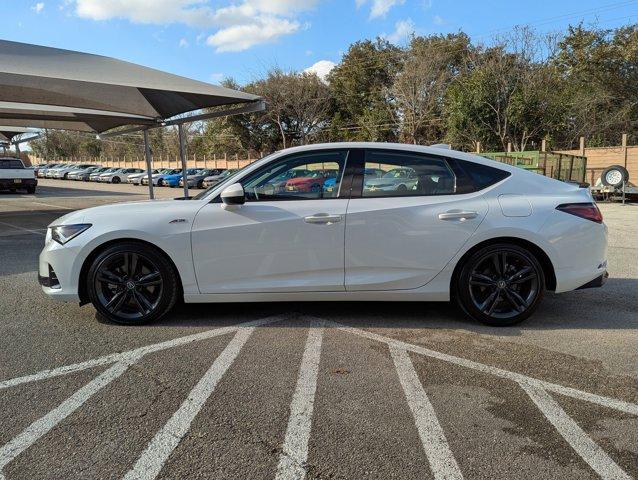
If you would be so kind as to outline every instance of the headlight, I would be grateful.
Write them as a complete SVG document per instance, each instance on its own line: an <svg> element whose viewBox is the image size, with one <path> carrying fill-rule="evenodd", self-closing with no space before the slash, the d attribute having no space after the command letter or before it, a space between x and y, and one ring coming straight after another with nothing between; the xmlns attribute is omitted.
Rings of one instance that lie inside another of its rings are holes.
<svg viewBox="0 0 638 480"><path fill-rule="evenodd" d="M63 245L79 235L88 229L93 225L91 224L75 224L73 225L63 225L50 227L51 233L51 238L62 245Z"/></svg>

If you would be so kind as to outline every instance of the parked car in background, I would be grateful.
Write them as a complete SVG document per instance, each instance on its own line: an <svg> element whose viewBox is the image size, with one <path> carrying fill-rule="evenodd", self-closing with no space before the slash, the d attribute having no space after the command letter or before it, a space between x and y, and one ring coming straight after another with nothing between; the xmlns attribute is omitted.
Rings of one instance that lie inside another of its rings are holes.
<svg viewBox="0 0 638 480"><path fill-rule="evenodd" d="M37 170L37 177L40 178L45 178L47 171L51 169L63 166L63 164L57 163L48 163L50 164L46 164L43 166L39 166Z"/></svg>
<svg viewBox="0 0 638 480"><path fill-rule="evenodd" d="M99 178L102 174L114 172L119 169L116 167L102 167L104 168L97 169L93 172L89 174L89 181L96 182L97 182Z"/></svg>
<svg viewBox="0 0 638 480"><path fill-rule="evenodd" d="M218 175L224 171L221 169L200 169L199 171L193 174L189 174L187 178L187 184L189 188L204 188L204 179L210 176ZM179 186L183 188L183 178L179 178Z"/></svg>
<svg viewBox="0 0 638 480"><path fill-rule="evenodd" d="M84 175L88 175L100 167L100 166L95 165L90 167L82 168L78 168L77 170L73 170L68 173L66 178L69 180L79 180L83 179Z"/></svg>
<svg viewBox="0 0 638 480"><path fill-rule="evenodd" d="M37 178L34 169L25 167L21 159L14 157L0 157L0 189L7 189L13 192L19 189L24 189L27 193L31 194L35 193L37 185Z"/></svg>
<svg viewBox="0 0 638 480"><path fill-rule="evenodd" d="M141 173L129 175L127 179L127 183L135 185L141 185L141 179L146 176L147 176L147 171L145 170ZM152 169L154 170L151 170L151 175L157 174L160 171L156 169Z"/></svg>
<svg viewBox="0 0 638 480"><path fill-rule="evenodd" d="M118 184L127 181L129 175L144 173L144 170L140 168L121 168L111 172L106 172L101 174L97 179L100 182L105 183L109 183Z"/></svg>
<svg viewBox="0 0 638 480"><path fill-rule="evenodd" d="M74 171L97 166L93 164L77 164L75 165L68 165L60 168L56 168L53 173L52 178L59 179L68 179L68 174Z"/></svg>
<svg viewBox="0 0 638 480"><path fill-rule="evenodd" d="M366 168L364 171L364 182L369 179L381 177L385 172L384 170L377 168ZM330 178L325 181L323 187L324 192L331 194L336 194L337 177L333 178Z"/></svg>
<svg viewBox="0 0 638 480"><path fill-rule="evenodd" d="M309 172L306 176L292 178L286 181L285 188L285 192L318 192L322 191L324 182L329 179L337 177L338 171L336 170L314 170Z"/></svg>
<svg viewBox="0 0 638 480"><path fill-rule="evenodd" d="M180 181L183 177L182 171L180 169L179 173L174 174L165 176L164 179L165 185L175 188L180 185ZM191 168L186 170L187 176L196 174L202 170L201 168Z"/></svg>
<svg viewBox="0 0 638 480"><path fill-rule="evenodd" d="M441 148L399 144L353 142L298 147L280 151L251 164L222 183L188 200L120 203L71 212L50 224L39 262L39 280L45 293L59 300L93 304L101 317L123 324L138 324L160 319L182 298L186 303L288 301L446 301L453 299L469 317L489 325L504 326L518 323L534 313L547 290L557 293L603 285L607 276L607 228L589 190L475 155ZM287 191L273 194L269 182L286 171L316 164L333 166L316 179L331 175L352 186L327 200L321 191ZM364 169L385 165L395 177L415 179L414 188L385 190L382 199L364 185Z"/></svg>
<svg viewBox="0 0 638 480"><path fill-rule="evenodd" d="M419 179L418 178L416 172L411 168L396 168L388 171L378 178L371 178L364 181L364 191L380 194L391 192L404 192L415 188Z"/></svg>
<svg viewBox="0 0 638 480"><path fill-rule="evenodd" d="M58 170L66 169L71 168L71 169L76 168L77 164L61 164L57 166L47 169L46 173L45 174L45 178L54 178Z"/></svg>
<svg viewBox="0 0 638 480"><path fill-rule="evenodd" d="M40 171L44 171L48 168L50 168L56 165L55 163L47 163L43 164L40 164L35 166L34 169L35 174L39 177L40 175L39 176Z"/></svg>
<svg viewBox="0 0 638 480"><path fill-rule="evenodd" d="M217 175L213 175L205 178L202 183L203 183L204 188L209 188L214 186L223 181L228 177L234 173L238 171L238 169L228 169Z"/></svg>
<svg viewBox="0 0 638 480"><path fill-rule="evenodd" d="M274 193L283 192L287 181L293 178L306 177L313 173L311 171L304 168L294 169L284 172L268 182L268 185L272 186L272 192Z"/></svg>
<svg viewBox="0 0 638 480"><path fill-rule="evenodd" d="M153 185L160 186L165 186L165 177L170 175L174 175L180 173L182 169L162 169L156 174L152 175L152 179ZM148 178L144 175L141 180L141 185L148 185Z"/></svg>

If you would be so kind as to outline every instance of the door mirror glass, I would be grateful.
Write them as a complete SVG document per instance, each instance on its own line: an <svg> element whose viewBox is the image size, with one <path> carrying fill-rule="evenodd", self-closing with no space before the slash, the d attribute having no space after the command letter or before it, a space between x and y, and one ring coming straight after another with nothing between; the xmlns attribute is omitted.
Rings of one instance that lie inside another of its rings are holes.
<svg viewBox="0 0 638 480"><path fill-rule="evenodd" d="M245 203L245 194L244 189L240 183L234 183L223 190L221 194L221 198L222 202L226 205L241 205Z"/></svg>

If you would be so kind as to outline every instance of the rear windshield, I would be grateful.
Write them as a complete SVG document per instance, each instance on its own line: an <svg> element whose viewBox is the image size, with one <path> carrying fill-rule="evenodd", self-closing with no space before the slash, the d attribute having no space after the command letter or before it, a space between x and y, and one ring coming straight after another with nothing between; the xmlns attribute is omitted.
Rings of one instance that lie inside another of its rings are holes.
<svg viewBox="0 0 638 480"><path fill-rule="evenodd" d="M0 159L0 169L22 169L25 167L24 166L21 160L15 159Z"/></svg>

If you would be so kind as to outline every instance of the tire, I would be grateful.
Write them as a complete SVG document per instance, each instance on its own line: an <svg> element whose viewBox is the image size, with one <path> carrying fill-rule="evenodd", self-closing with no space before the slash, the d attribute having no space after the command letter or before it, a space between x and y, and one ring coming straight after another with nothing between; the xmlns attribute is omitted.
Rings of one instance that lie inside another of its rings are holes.
<svg viewBox="0 0 638 480"><path fill-rule="evenodd" d="M396 191L399 192L403 193L407 191L407 186L403 184L402 184L397 187Z"/></svg>
<svg viewBox="0 0 638 480"><path fill-rule="evenodd" d="M115 323L127 325L137 325L149 323L158 320L169 312L177 301L179 286L177 274L169 260L156 248L136 242L122 242L109 247L97 255L91 264L86 279L86 289L89 299L96 309L100 317ZM146 284L142 283L146 277Z"/></svg>
<svg viewBox="0 0 638 480"><path fill-rule="evenodd" d="M34 194L36 191L36 187L34 186L29 186L25 188L27 189L26 190L27 194Z"/></svg>
<svg viewBox="0 0 638 480"><path fill-rule="evenodd" d="M165 183L163 179L159 179L157 182L157 186L162 187L163 187Z"/></svg>
<svg viewBox="0 0 638 480"><path fill-rule="evenodd" d="M113 177L111 181L113 184L117 184L121 183L121 179L119 177L115 176L116 177Z"/></svg>
<svg viewBox="0 0 638 480"><path fill-rule="evenodd" d="M629 179L629 174L626 168L622 166L618 165L614 165L607 168L602 172L601 176L601 180L603 185L611 187L621 187L623 182L627 183Z"/></svg>
<svg viewBox="0 0 638 480"><path fill-rule="evenodd" d="M203 181L199 181L197 184L197 189L202 189L204 188L203 183Z"/></svg>
<svg viewBox="0 0 638 480"><path fill-rule="evenodd" d="M539 305L545 291L545 279L542 267L534 255L527 250L516 245L505 243L500 243L485 247L472 254L462 265L454 290L456 301L464 312L472 318L490 326L509 326L519 323L531 316ZM505 270L503 273L503 258L505 258Z"/></svg>

